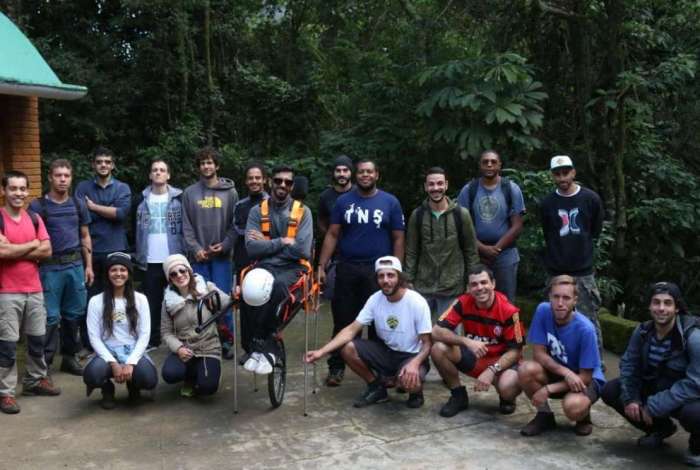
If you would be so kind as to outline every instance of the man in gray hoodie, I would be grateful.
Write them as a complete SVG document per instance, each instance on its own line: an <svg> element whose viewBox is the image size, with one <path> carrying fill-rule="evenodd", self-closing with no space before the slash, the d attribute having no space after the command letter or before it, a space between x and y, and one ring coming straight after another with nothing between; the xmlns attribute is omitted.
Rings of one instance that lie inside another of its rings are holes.
<svg viewBox="0 0 700 470"><path fill-rule="evenodd" d="M295 283L306 269L310 258L313 240L313 223L311 211L301 203L293 200L290 195L293 189L294 171L291 167L279 166L272 170L272 189L269 199L252 208L248 218L245 237L248 254L251 260L257 261L256 268L262 268L273 274L274 280L270 299L260 307L241 304L241 314L245 316L251 328L251 342L253 351L244 367L248 370L260 374L270 374L277 353L272 337L279 326L279 319L275 316L276 308L287 296L288 288Z"/></svg>
<svg viewBox="0 0 700 470"><path fill-rule="evenodd" d="M232 288L232 255L235 239L234 210L239 197L232 180L218 176L221 156L217 149L205 146L196 153L195 158L200 174L200 180L185 189L182 198L183 213L182 218L182 225L185 248L192 262L193 270L225 292L230 292ZM232 316L229 312L218 325L224 349L224 357L228 359L233 357L230 352L233 342L233 323Z"/></svg>

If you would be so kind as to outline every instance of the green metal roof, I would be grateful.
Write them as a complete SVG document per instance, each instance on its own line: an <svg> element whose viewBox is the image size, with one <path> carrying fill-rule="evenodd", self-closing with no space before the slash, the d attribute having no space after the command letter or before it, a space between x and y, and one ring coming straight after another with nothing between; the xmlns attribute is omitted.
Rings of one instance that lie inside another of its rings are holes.
<svg viewBox="0 0 700 470"><path fill-rule="evenodd" d="M0 66L0 94L18 95L70 100L82 98L87 92L87 88L82 86L62 83L31 42L4 14L0 13Z"/></svg>

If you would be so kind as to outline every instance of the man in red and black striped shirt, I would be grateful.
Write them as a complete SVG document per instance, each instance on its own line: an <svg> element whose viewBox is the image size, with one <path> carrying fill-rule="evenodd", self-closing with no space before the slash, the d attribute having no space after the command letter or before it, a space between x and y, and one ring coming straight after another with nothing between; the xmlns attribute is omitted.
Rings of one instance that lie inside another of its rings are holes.
<svg viewBox="0 0 700 470"><path fill-rule="evenodd" d="M466 388L460 384L459 371L477 379L474 391L487 391L493 384L499 393L501 414L512 414L515 409L515 399L521 390L518 384L517 364L521 357L525 338L524 326L519 318L519 309L510 303L506 297L495 289L495 280L492 271L484 265L476 265L468 272L468 292L460 296L452 306L442 314L432 332L433 345L430 356L451 391L451 397L439 412L442 417L450 417L467 408L469 403ZM464 327L464 336L460 336L453 331L460 323Z"/></svg>

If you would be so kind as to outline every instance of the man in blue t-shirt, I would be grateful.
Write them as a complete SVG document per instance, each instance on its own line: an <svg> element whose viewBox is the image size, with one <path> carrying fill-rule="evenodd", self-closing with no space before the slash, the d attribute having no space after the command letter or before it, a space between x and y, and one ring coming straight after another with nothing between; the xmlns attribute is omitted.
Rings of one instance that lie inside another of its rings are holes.
<svg viewBox="0 0 700 470"><path fill-rule="evenodd" d="M486 150L481 154L479 162L480 177L466 184L458 195L458 203L470 211L475 227L481 261L493 270L496 282L496 288L507 296L510 302L514 302L517 288L517 270L519 262L519 253L515 245L516 241L523 229L523 216L525 212L524 200L521 190L517 184L500 176L502 164L500 155L495 150Z"/></svg>
<svg viewBox="0 0 700 470"><path fill-rule="evenodd" d="M523 362L519 368L519 384L537 409L537 415L520 431L523 436L533 436L555 427L556 423L547 398L561 398L564 414L576 424L574 430L577 435L585 436L591 434L590 408L599 396L600 390L605 382L593 324L583 315L575 310L577 298L576 280L572 276L563 275L552 278L549 287L549 302L539 304L531 324L527 340L534 347L533 360Z"/></svg>
<svg viewBox="0 0 700 470"><path fill-rule="evenodd" d="M62 359L60 370L75 375L82 375L83 370L76 357L81 348L78 331L81 322L84 318L87 299L86 285L92 285L94 278L92 263L92 246L90 234L88 229L91 219L88 209L83 201L70 195L70 189L72 181L72 164L68 161L61 158L50 163L48 178L50 189L43 197L33 200L29 209L42 216L52 244L52 256L41 261L40 276L44 292L44 300L47 313L47 320L44 350L47 367L51 366L60 339Z"/></svg>
<svg viewBox="0 0 700 470"><path fill-rule="evenodd" d="M365 159L356 164L356 188L340 196L335 203L319 260L319 272L322 284L325 280L325 267L337 248L337 267L334 294L331 304L334 323L333 336L353 322L367 300L378 288L374 274L374 262L382 256L392 255L403 261L404 256L405 228L402 208L396 197L377 188L379 173L377 166L373 161ZM345 364L337 351L329 361L329 376L326 382L329 386L338 386L343 379ZM370 328L370 336L374 338L374 331Z"/></svg>

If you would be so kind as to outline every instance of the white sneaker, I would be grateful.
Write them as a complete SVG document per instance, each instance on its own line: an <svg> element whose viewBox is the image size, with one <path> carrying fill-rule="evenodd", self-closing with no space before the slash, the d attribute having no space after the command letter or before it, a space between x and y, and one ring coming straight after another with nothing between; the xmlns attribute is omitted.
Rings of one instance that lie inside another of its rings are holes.
<svg viewBox="0 0 700 470"><path fill-rule="evenodd" d="M265 356L261 354L260 357L257 368L256 367L255 373L259 375L267 375L272 373L273 369L272 365ZM274 364L275 359L275 355L269 354L271 360Z"/></svg>
<svg viewBox="0 0 700 470"><path fill-rule="evenodd" d="M258 367L259 362L260 358L260 353L254 352L250 355L250 356L248 360L244 363L244 369L250 372L255 372Z"/></svg>

